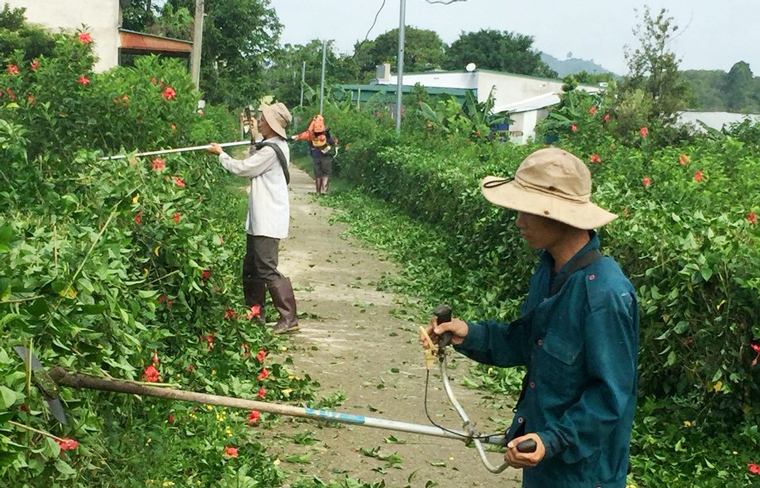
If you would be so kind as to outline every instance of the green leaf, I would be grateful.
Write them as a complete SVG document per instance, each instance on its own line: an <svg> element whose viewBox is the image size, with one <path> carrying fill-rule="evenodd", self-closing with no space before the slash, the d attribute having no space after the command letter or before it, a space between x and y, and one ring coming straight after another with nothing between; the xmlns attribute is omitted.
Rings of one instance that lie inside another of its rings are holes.
<svg viewBox="0 0 760 488"><path fill-rule="evenodd" d="M65 476L72 476L76 474L76 471L67 463L61 459L57 459L55 463L55 467L58 471L60 473Z"/></svg>
<svg viewBox="0 0 760 488"><path fill-rule="evenodd" d="M17 396L16 392L4 386L0 386L0 408L5 409L9 408L11 406L15 403Z"/></svg>

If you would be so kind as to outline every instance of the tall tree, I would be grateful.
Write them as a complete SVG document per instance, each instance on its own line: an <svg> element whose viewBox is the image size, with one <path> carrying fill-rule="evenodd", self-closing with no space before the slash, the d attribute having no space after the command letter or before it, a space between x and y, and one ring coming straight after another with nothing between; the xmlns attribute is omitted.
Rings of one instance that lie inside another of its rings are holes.
<svg viewBox="0 0 760 488"><path fill-rule="evenodd" d="M745 110L750 98L750 94L753 83L753 74L748 63L741 61L734 64L726 77L725 89L726 105L730 111L740 112Z"/></svg>
<svg viewBox="0 0 760 488"><path fill-rule="evenodd" d="M287 44L274 55L271 65L267 71L265 87L268 94L274 95L276 99L283 102L290 107L299 105L302 69L305 62L305 84L313 89L318 91L321 78L322 40L314 40L305 45L293 45ZM358 69L352 57L336 53L332 41L327 42L325 84L329 86L338 83L352 83L357 81Z"/></svg>
<svg viewBox="0 0 760 488"><path fill-rule="evenodd" d="M231 107L241 107L263 96L265 65L278 49L279 37L282 27L269 0L214 0L205 2L205 17L204 21L201 66L201 80L200 85L206 99L213 103L223 103ZM167 0L177 8L185 7L192 13L195 9L195 0Z"/></svg>
<svg viewBox="0 0 760 488"><path fill-rule="evenodd" d="M434 69L441 68L446 48L445 44L435 31L405 26L404 67L404 72L422 72ZM380 35L374 40L357 42L354 47L354 62L358 67L365 81L374 77L376 65L387 62L396 67L398 56L398 27Z"/></svg>
<svg viewBox="0 0 760 488"><path fill-rule="evenodd" d="M200 87L205 99L213 103L224 104L232 108L238 108L261 97L263 93L265 66L277 51L282 27L269 0L214 0L205 2L205 15L203 32ZM124 10L124 27L140 31L174 35L180 32L188 32L186 19L195 11L195 0L166 0L160 12L152 0L133 0L132 5Z"/></svg>
<svg viewBox="0 0 760 488"><path fill-rule="evenodd" d="M514 33L486 29L476 32L464 33L451 45L446 54L443 65L447 69L460 70L470 63L474 63L480 68L534 76L557 78L557 73L542 61L539 52L533 49L533 37Z"/></svg>
<svg viewBox="0 0 760 488"><path fill-rule="evenodd" d="M627 95L641 90L650 101L646 120L661 122L665 125L671 125L677 120L677 113L687 107L690 96L690 86L678 69L680 60L668 48L678 28L673 22L674 18L667 16L667 10L662 9L656 17L652 16L649 8L644 6L641 23L633 31L641 44L635 49L625 48L625 57L630 71L621 85L621 95L624 100Z"/></svg>

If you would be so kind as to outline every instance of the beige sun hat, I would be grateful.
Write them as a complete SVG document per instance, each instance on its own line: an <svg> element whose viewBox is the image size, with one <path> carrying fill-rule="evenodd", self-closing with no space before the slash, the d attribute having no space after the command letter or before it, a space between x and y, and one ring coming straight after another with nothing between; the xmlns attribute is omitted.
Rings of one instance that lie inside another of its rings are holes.
<svg viewBox="0 0 760 488"><path fill-rule="evenodd" d="M579 158L559 148L545 148L530 154L519 166L513 178L485 177L481 183L481 191L488 201L499 206L552 219L579 229L590 230L603 226L614 220L617 216L592 203L590 199L592 187L590 171Z"/></svg>
<svg viewBox="0 0 760 488"><path fill-rule="evenodd" d="M292 121L292 115L284 104L280 102L278 102L271 105L262 104L260 110L268 124L277 134L283 138L287 139L286 127Z"/></svg>

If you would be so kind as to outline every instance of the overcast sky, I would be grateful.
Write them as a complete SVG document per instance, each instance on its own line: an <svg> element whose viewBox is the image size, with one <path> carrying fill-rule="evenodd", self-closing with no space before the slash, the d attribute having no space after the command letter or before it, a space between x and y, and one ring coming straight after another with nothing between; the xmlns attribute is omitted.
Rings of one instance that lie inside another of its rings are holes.
<svg viewBox="0 0 760 488"><path fill-rule="evenodd" d="M679 27L679 35L672 44L672 50L681 58L681 69L717 69L728 71L735 62L747 61L756 76L760 75L760 0L521 0L469 0L448 5L430 4L423 0L406 0L406 25L436 31L445 43L450 44L464 32L492 29L533 36L535 48L564 61L570 51L574 57L589 59L618 74L628 73L624 58L624 46L636 47L638 43L631 31L641 18L633 10L647 4L655 16L661 8L666 8ZM334 40L337 51L352 54L354 42L365 38L384 0L270 0L283 26L281 43L304 44L314 39ZM370 40L399 25L400 0L387 0L369 36Z"/></svg>

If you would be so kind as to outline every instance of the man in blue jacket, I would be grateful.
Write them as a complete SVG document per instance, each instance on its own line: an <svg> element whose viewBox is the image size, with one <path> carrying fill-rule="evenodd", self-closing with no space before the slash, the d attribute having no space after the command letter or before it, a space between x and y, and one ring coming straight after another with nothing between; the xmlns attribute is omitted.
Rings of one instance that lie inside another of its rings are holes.
<svg viewBox="0 0 760 488"><path fill-rule="evenodd" d="M490 203L519 211L516 225L529 245L540 252L539 263L530 281L528 296L521 309L521 317L510 323L494 321L466 322L456 318L446 323L431 322L432 340L447 330L453 333L452 341L457 351L481 363L503 367L525 366L527 371L513 421L507 435L509 440L505 458L513 467L523 468L523 485L528 488L624 488L629 464L629 445L636 401L638 337L638 308L634 289L614 260L599 253L599 239L593 230L610 222L617 217L590 202L591 176L586 164L571 154L555 147L534 152L523 161L512 179L486 177L481 184L481 192ZM536 452L518 453L517 444L529 438L537 443Z"/></svg>

